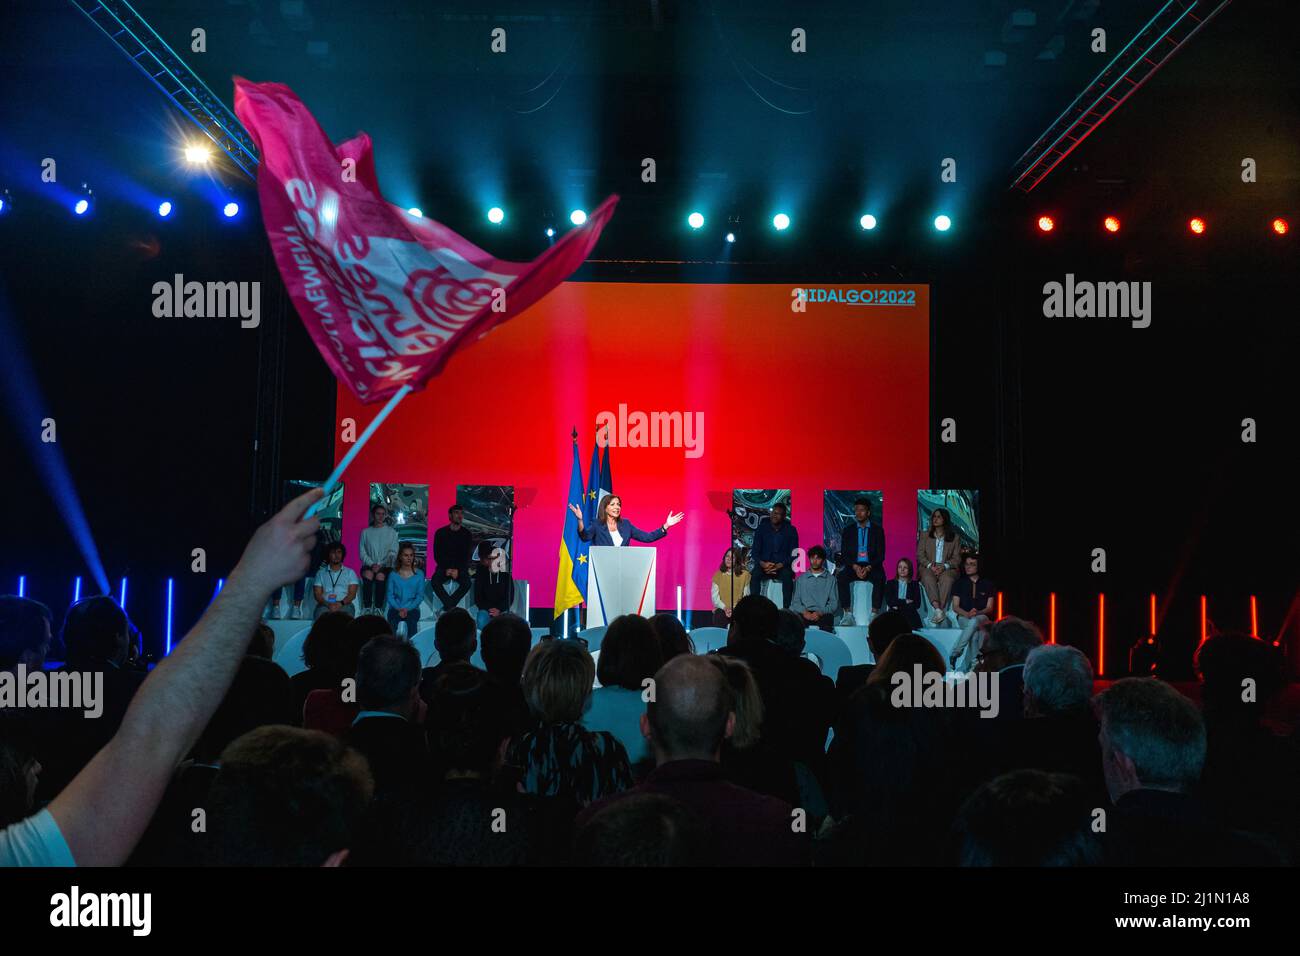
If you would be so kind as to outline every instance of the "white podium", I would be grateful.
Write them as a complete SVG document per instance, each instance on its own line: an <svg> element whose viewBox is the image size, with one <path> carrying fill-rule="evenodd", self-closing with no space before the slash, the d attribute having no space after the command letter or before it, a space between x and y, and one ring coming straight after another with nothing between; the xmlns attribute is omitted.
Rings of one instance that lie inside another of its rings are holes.
<svg viewBox="0 0 1300 956"><path fill-rule="evenodd" d="M652 547L628 547L594 546L589 549L589 590L587 604L587 627L604 626L622 614L636 614L649 618L655 614L655 587L656 549Z"/></svg>

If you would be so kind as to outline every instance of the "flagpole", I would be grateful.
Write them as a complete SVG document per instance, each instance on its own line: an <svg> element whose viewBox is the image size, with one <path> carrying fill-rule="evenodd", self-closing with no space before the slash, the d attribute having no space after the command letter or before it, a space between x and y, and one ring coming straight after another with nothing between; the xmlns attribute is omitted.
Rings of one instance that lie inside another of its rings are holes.
<svg viewBox="0 0 1300 956"><path fill-rule="evenodd" d="M306 517L311 517L321 508L345 471L378 428L404 398L413 391L411 386L403 385L389 400L367 427L334 469L323 485L323 496L307 510Z"/></svg>

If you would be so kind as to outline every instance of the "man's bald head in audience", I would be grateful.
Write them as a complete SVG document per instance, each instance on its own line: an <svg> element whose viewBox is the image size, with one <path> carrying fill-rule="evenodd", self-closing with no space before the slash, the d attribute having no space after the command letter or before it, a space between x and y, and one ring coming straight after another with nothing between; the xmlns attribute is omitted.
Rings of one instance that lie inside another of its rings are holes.
<svg viewBox="0 0 1300 956"><path fill-rule="evenodd" d="M653 695L642 721L642 730L652 744L658 764L685 759L717 760L723 740L731 734L734 723L734 706L731 689L722 672L703 658L692 655L679 655L661 667L654 677Z"/></svg>

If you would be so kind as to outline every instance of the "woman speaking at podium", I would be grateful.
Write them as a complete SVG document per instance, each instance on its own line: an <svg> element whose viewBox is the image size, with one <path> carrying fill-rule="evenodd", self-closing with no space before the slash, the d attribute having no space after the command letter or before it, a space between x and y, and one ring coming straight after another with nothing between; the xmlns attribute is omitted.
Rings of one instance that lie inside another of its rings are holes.
<svg viewBox="0 0 1300 956"><path fill-rule="evenodd" d="M599 503L595 526L591 528L584 527L581 511L575 504L568 506L577 518L580 538L599 546L626 546L632 539L644 543L651 543L665 536L668 529L683 520L685 514L670 512L661 527L651 532L642 531L621 515L621 498L612 494L606 494Z"/></svg>

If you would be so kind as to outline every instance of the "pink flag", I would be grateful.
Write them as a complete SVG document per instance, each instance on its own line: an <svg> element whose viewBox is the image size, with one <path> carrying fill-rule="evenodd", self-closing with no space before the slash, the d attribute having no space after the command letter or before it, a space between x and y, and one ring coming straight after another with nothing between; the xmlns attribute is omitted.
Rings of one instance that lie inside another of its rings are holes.
<svg viewBox="0 0 1300 956"><path fill-rule="evenodd" d="M305 106L284 84L250 82L236 77L235 111L258 145L261 157L258 185L264 223L281 275L307 329L335 375L365 403L384 400L405 385L420 389L460 347L528 308L576 270L589 254L619 199L608 197L581 227L571 230L531 263L498 260L435 220L415 217L384 200L378 188L369 138L365 133L334 147Z"/></svg>

